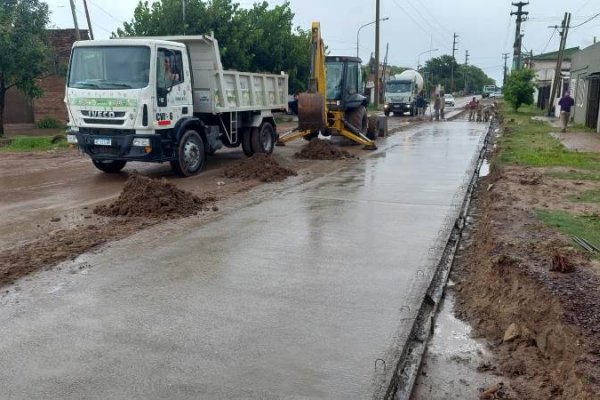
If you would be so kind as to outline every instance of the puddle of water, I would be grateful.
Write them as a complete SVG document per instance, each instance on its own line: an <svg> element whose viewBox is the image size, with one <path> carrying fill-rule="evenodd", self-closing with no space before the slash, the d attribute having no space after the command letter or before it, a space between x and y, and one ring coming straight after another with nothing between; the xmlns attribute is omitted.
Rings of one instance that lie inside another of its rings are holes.
<svg viewBox="0 0 600 400"><path fill-rule="evenodd" d="M479 177L485 177L489 175L490 169L489 161L486 159L484 159L479 171Z"/></svg>
<svg viewBox="0 0 600 400"><path fill-rule="evenodd" d="M479 388L487 388L501 381L501 377L496 376L488 372L478 372L476 367L491 359L483 341L471 338L471 327L454 316L455 297L451 290L447 290L439 311L436 317L434 333L429 342L418 377L410 400L478 399L480 394Z"/></svg>

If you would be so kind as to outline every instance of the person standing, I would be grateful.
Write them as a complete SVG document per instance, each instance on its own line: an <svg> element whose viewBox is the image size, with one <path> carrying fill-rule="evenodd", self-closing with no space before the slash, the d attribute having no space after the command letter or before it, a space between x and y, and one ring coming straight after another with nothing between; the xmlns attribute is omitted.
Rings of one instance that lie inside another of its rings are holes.
<svg viewBox="0 0 600 400"><path fill-rule="evenodd" d="M475 119L477 108L478 104L476 100L476 97L473 97L471 101L468 103L469 115L469 121L474 121Z"/></svg>
<svg viewBox="0 0 600 400"><path fill-rule="evenodd" d="M423 90L421 90L418 95L416 99L416 105L418 118L419 120L423 120L426 106L426 103Z"/></svg>
<svg viewBox="0 0 600 400"><path fill-rule="evenodd" d="M565 132L570 118L571 108L574 104L574 99L570 96L568 91L565 91L562 98L559 100L560 110L560 114L561 132Z"/></svg>
<svg viewBox="0 0 600 400"><path fill-rule="evenodd" d="M441 91L440 94L440 118L441 120L445 120L445 116L444 112L445 108L445 95L444 91Z"/></svg>
<svg viewBox="0 0 600 400"><path fill-rule="evenodd" d="M434 103L434 116L436 121L439 120L440 114L440 109L441 105L440 96L439 94L436 94L436 97Z"/></svg>

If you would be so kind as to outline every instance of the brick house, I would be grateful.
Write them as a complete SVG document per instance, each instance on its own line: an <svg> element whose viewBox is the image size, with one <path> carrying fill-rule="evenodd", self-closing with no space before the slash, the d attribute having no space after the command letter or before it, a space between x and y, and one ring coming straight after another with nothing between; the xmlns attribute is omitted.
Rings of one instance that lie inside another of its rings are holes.
<svg viewBox="0 0 600 400"><path fill-rule="evenodd" d="M68 64L72 45L76 40L76 29L51 29L47 33L52 55L52 64L49 70L50 74L37 82L44 92L42 97L35 99L29 99L21 92L17 88L13 87L7 91L5 109L5 124L29 124L36 123L47 116L64 122L68 120L66 108L64 104L65 74ZM87 30L80 30L81 39L89 39Z"/></svg>

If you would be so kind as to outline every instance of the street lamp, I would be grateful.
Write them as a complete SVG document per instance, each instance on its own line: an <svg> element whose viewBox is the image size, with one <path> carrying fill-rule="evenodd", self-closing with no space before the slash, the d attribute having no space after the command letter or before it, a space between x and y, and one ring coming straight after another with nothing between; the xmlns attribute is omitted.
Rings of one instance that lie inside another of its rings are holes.
<svg viewBox="0 0 600 400"><path fill-rule="evenodd" d="M356 56L359 57L359 36L360 30L364 27L374 24L378 21L376 20L360 26L357 32L356 49ZM379 21L384 21L389 20L389 17L383 17L385 18L380 18Z"/></svg>
<svg viewBox="0 0 600 400"><path fill-rule="evenodd" d="M420 56L426 53L429 53L440 50L436 48L437 49L430 49L425 51L418 54L417 61L417 70L419 69L420 63Z"/></svg>

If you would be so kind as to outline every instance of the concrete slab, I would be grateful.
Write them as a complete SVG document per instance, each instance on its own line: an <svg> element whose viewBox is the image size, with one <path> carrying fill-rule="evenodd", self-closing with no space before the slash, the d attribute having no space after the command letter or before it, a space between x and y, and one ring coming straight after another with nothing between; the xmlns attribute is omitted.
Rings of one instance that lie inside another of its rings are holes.
<svg viewBox="0 0 600 400"><path fill-rule="evenodd" d="M454 219L485 130L484 124L448 122L424 125L388 138L387 148L340 171L305 184L273 186L252 193L243 207L230 210L211 223L178 229L145 231L64 267L62 273L41 273L19 284L20 292L3 297L0 312L0 384L7 399L168 399L373 398L386 383L411 324L415 310L449 232L448 222ZM377 358L385 361L375 368Z"/></svg>

